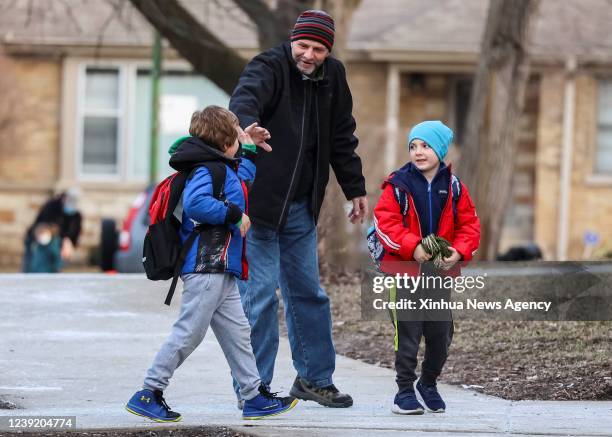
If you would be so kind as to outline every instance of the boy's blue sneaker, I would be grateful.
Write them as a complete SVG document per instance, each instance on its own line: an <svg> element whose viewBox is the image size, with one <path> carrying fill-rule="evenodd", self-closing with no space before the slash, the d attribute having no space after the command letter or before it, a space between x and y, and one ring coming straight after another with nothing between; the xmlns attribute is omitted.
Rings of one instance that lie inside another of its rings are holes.
<svg viewBox="0 0 612 437"><path fill-rule="evenodd" d="M143 389L134 394L125 407L127 411L136 415L148 418L156 422L176 422L180 421L182 417L179 413L172 411L163 398L163 393L157 390L153 391L147 389Z"/></svg>
<svg viewBox="0 0 612 437"><path fill-rule="evenodd" d="M419 380L416 385L416 387L422 398L427 408L433 412L441 413L445 411L445 403L438 392L436 384L424 384Z"/></svg>
<svg viewBox="0 0 612 437"><path fill-rule="evenodd" d="M392 412L397 414L408 415L419 415L424 414L424 408L417 399L414 391L405 391L396 394L394 400L394 404L392 408Z"/></svg>
<svg viewBox="0 0 612 437"><path fill-rule="evenodd" d="M259 389L260 394L253 399L245 400L243 406L243 419L252 420L259 419L280 414L290 410L297 404L298 400L293 397L280 397L276 396L276 393L271 393L265 386L261 385Z"/></svg>

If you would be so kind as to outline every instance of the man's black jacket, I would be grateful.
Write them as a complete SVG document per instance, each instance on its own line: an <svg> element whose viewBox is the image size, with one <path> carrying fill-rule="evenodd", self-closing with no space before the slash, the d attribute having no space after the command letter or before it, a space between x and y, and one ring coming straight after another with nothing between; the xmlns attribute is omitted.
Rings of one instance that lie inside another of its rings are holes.
<svg viewBox="0 0 612 437"><path fill-rule="evenodd" d="M352 113L352 98L346 79L346 72L341 62L331 57L327 58L323 65L323 77L318 80L305 80L292 58L290 43L285 43L258 55L247 65L231 98L229 109L237 115L243 128L255 122L269 130L272 137L269 143L274 150L270 153L260 152L255 160L257 167L257 174L249 199L249 215L253 222L277 229L283 226L287 216L288 208L298 184L303 158L303 147L306 136L304 126L318 126L318 144L315 163L314 188L312 194L312 210L316 221L319 214L328 180L330 163L347 200L365 195L365 182L360 158L355 152L358 142L354 135L355 123ZM306 93L313 93L314 111L308 111ZM309 115L315 118L309 123L306 119Z"/></svg>
<svg viewBox="0 0 612 437"><path fill-rule="evenodd" d="M59 225L60 236L62 239L66 237L70 239L74 246L76 246L81 232L82 215L78 212L71 214L64 213L64 202L65 192L47 201L40 210L33 224L28 229L26 236L27 240L33 238L33 233L35 226L41 223L54 224Z"/></svg>

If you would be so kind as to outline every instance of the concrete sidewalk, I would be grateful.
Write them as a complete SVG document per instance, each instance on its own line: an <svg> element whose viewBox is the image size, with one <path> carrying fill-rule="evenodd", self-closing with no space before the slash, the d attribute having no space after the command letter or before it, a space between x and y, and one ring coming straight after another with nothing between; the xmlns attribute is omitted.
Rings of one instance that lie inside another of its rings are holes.
<svg viewBox="0 0 612 437"><path fill-rule="evenodd" d="M180 297L178 291L171 309L162 304L168 284L151 282L138 275L0 275L0 298L4 312L0 322L0 398L16 403L21 409L0 411L0 416L39 415L76 415L78 428L157 428L161 426L127 413L123 406L132 393L140 387L144 373L169 330L178 312ZM266 420L244 423L236 406L228 367L210 330L204 342L176 373L164 396L169 404L184 415L178 426L221 425L254 434L270 436L327 436L392 436L407 432L430 436L475 433L482 435L516 434L527 435L612 435L612 402L559 402L529 401L511 402L451 386L440 386L448 406L448 413L407 417L391 414L390 409L395 390L394 375L392 371L338 356L335 381L339 388L353 394L355 405L348 409L328 409L309 402L300 402L292 412ZM281 345L273 389L287 393L295 376L288 346L285 340Z"/></svg>

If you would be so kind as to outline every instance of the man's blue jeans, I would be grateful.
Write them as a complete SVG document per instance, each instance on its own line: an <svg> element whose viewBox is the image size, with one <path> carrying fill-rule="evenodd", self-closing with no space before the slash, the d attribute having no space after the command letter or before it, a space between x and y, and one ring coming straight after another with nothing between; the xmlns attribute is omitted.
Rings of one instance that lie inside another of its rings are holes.
<svg viewBox="0 0 612 437"><path fill-rule="evenodd" d="M278 299L275 291L279 285L284 302L285 316L293 363L299 377L319 388L332 384L332 375L335 369L335 351L332 338L331 316L329 299L319 282L316 227L307 201L290 203L286 224L280 232L253 223L247 235L247 255L249 263L249 279L239 283L242 304L251 328L251 341L262 383L270 386L273 378L274 366L279 343Z"/></svg>

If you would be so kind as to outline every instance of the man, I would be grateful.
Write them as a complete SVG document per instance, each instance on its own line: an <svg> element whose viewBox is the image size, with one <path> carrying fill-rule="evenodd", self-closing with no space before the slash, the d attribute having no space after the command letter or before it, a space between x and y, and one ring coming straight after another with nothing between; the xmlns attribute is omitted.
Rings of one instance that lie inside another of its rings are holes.
<svg viewBox="0 0 612 437"><path fill-rule="evenodd" d="M257 159L258 173L250 194L249 214L253 224L247 238L250 278L241 284L240 289L243 307L252 328L251 340L263 384L271 385L279 339L276 288L280 286L285 308L285 315L293 362L297 375L290 393L297 398L315 401L328 407L350 407L353 402L351 396L339 392L333 384L332 376L335 368L335 360L329 299L319 283L316 225L329 177L330 163L346 197L354 203L349 218L352 223L362 222L367 213L367 203L361 161L355 152L358 142L354 135L355 123L352 113L352 98L342 63L329 56L334 42L334 21L326 12L310 9L299 16L291 35L291 41L259 54L246 67L230 100L230 108L239 118L242 127L256 122L269 130L272 153L259 155Z"/></svg>

